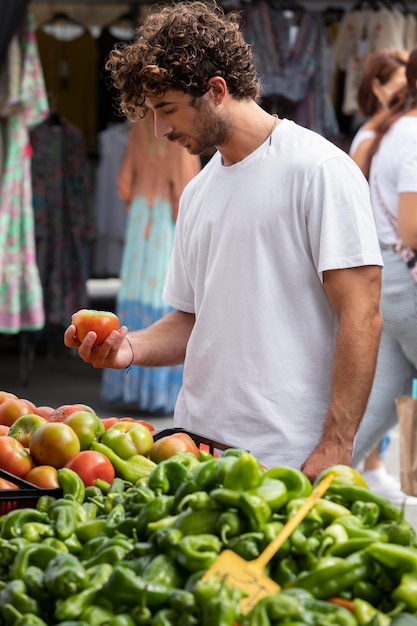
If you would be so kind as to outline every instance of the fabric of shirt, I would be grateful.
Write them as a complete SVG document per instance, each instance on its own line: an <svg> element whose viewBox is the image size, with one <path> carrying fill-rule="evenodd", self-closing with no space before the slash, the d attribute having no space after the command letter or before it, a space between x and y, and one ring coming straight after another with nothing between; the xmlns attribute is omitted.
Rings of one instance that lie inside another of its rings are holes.
<svg viewBox="0 0 417 626"><path fill-rule="evenodd" d="M379 240L388 245L395 244L397 240L396 234L381 204L380 197L382 197L385 206L396 222L398 213L398 194L408 192L417 192L417 117L411 116L404 116L397 121L383 138L376 154L372 159L370 177L371 196Z"/></svg>
<svg viewBox="0 0 417 626"><path fill-rule="evenodd" d="M218 152L198 176L187 185L181 200L173 253L163 296L176 309L195 314L196 321L187 346L183 382L174 414L175 425L251 451L265 466L288 465L299 467L319 441L328 405L331 386L331 367L338 321L323 288L322 275L326 270L368 265L382 265L366 180L349 156L319 135L284 119L269 138L245 159L229 167L224 167Z"/></svg>
<svg viewBox="0 0 417 626"><path fill-rule="evenodd" d="M349 154L352 155L354 154L362 142L371 139L375 139L376 133L374 130L361 127L358 130L353 139L349 150Z"/></svg>

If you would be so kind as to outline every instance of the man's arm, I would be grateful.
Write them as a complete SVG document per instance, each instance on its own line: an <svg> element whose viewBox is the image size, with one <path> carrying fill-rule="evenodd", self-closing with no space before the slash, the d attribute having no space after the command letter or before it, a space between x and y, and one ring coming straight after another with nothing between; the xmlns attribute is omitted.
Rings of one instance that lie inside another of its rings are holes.
<svg viewBox="0 0 417 626"><path fill-rule="evenodd" d="M324 287L339 320L339 324L332 369L332 392L321 440L301 468L311 480L315 479L323 469L335 464L351 465L354 438L366 408L373 381L382 324L380 309L381 268L376 266L366 266L354 268L328 271L324 273Z"/></svg>
<svg viewBox="0 0 417 626"><path fill-rule="evenodd" d="M64 335L64 342L67 347L78 349L79 355L85 362L90 363L96 368L104 368L123 369L131 365L141 365L150 367L175 365L184 362L186 348L195 320L195 315L175 310L145 329L129 333L124 325L120 330L112 331L103 344L99 346L95 346L96 334L90 331L81 344L75 337L75 327L72 325L67 328Z"/></svg>

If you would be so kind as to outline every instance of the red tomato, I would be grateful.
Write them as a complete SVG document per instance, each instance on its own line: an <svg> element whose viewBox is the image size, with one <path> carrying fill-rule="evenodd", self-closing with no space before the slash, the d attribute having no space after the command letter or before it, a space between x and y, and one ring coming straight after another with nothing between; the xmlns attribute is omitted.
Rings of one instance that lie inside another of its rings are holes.
<svg viewBox="0 0 417 626"><path fill-rule="evenodd" d="M214 451L211 453L210 450L210 446L207 444L201 443L199 447L201 451L205 452L213 454L214 457L218 458L219 455L218 454L216 450L212 450Z"/></svg>
<svg viewBox="0 0 417 626"><path fill-rule="evenodd" d="M52 407L48 406L37 406L36 409L35 413L46 419L50 418L48 417L56 410Z"/></svg>
<svg viewBox="0 0 417 626"><path fill-rule="evenodd" d="M95 342L98 346L103 343L112 330L116 330L120 328L120 323L118 318L115 313L107 311L100 311L89 309L81 309L72 315L71 322L76 328L76 336L79 341L83 341L88 332L93 331L96 333L97 337Z"/></svg>
<svg viewBox="0 0 417 626"><path fill-rule="evenodd" d="M29 449L35 465L51 465L58 469L62 467L80 451L80 443L76 434L69 425L59 422L47 422L35 431L31 438Z"/></svg>
<svg viewBox="0 0 417 626"><path fill-rule="evenodd" d="M0 468L20 478L24 477L33 467L33 461L30 454L21 443L12 437L7 435L0 437Z"/></svg>
<svg viewBox="0 0 417 626"><path fill-rule="evenodd" d="M5 425L0 425L0 436L7 435L9 431L10 427Z"/></svg>
<svg viewBox="0 0 417 626"><path fill-rule="evenodd" d="M150 423L144 420L133 420L137 423L139 423L145 426L149 429L151 433L154 433L156 430L154 426ZM134 418L121 418L121 421L129 421Z"/></svg>
<svg viewBox="0 0 417 626"><path fill-rule="evenodd" d="M0 503L0 515L4 515L14 509L18 507L16 501L8 500ZM0 491L5 490L15 489L19 489L19 487L11 482L3 478L0 478Z"/></svg>
<svg viewBox="0 0 417 626"><path fill-rule="evenodd" d="M38 428L44 424L49 423L46 419L36 414L28 414L20 417L9 427L8 435L18 440L25 448L29 448L30 441L33 434Z"/></svg>
<svg viewBox="0 0 417 626"><path fill-rule="evenodd" d="M112 449L118 456L125 460L136 454L148 455L153 444L153 439L152 434L148 428L142 424L132 421L120 421L107 430L101 437L100 442Z"/></svg>
<svg viewBox="0 0 417 626"><path fill-rule="evenodd" d="M3 390L1 391L0 392L0 404L6 400L11 398L18 399L18 396L17 396L11 392L8 392Z"/></svg>
<svg viewBox="0 0 417 626"><path fill-rule="evenodd" d="M48 417L48 421L53 422L64 422L67 417L73 413L86 410L88 408L89 412L95 412L89 407L85 408L88 405L83 405L78 403L76 404L68 404L62 405L56 408Z"/></svg>
<svg viewBox="0 0 417 626"><path fill-rule="evenodd" d="M58 479L58 471L55 467L47 465L39 465L32 468L24 478L28 482L42 488L58 488L60 487Z"/></svg>
<svg viewBox="0 0 417 626"><path fill-rule="evenodd" d="M177 452L189 452L194 454L198 460L201 457L197 446L190 436L185 433L174 433L176 434L166 436L154 442L150 451L150 459L156 463L158 463L172 456Z"/></svg>
<svg viewBox="0 0 417 626"><path fill-rule="evenodd" d="M101 418L101 420L104 426L105 430L108 430L110 427L119 422L119 418L115 417L111 417L107 418Z"/></svg>
<svg viewBox="0 0 417 626"><path fill-rule="evenodd" d="M18 489L19 487L13 483L3 478L0 478L0 490L9 489Z"/></svg>
<svg viewBox="0 0 417 626"><path fill-rule="evenodd" d="M0 404L0 424L11 426L18 418L22 416L30 413L34 413L36 409L35 405L28 400L17 398L9 398Z"/></svg>
<svg viewBox="0 0 417 626"><path fill-rule="evenodd" d="M87 450L93 441L98 441L105 431L104 425L98 416L88 411L78 411L71 414L65 419L64 423L71 427L77 435L80 442L80 450Z"/></svg>
<svg viewBox="0 0 417 626"><path fill-rule="evenodd" d="M80 452L67 463L66 466L76 472L82 479L86 486L95 486L97 478L110 483L115 479L115 471L113 466L106 456L99 452L91 450L85 450Z"/></svg>

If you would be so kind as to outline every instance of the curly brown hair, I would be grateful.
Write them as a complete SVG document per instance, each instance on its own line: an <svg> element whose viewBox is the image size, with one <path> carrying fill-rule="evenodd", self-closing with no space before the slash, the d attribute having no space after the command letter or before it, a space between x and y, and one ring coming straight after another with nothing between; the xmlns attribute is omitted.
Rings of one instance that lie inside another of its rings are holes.
<svg viewBox="0 0 417 626"><path fill-rule="evenodd" d="M260 82L255 69L250 45L246 43L240 28L240 15L235 12L225 13L215 2L182 1L172 6L165 6L147 16L136 32L135 41L130 44L120 44L111 51L105 66L110 72L113 83L120 92L119 102L122 113L129 119L134 121L145 116L147 112L145 97L162 97L167 90L178 90L198 98L208 91L208 80L215 75L223 77L232 96L239 100L260 98Z"/></svg>

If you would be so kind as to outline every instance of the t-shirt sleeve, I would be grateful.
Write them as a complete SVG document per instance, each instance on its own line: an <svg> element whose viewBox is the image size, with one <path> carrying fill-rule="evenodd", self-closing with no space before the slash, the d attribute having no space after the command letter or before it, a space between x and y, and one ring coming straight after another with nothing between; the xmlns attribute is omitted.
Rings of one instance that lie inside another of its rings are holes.
<svg viewBox="0 0 417 626"><path fill-rule="evenodd" d="M357 165L347 156L342 155L327 159L317 167L307 188L305 201L306 211L306 220L314 263L321 278L324 271L370 265L383 266L371 203L368 183Z"/></svg>

